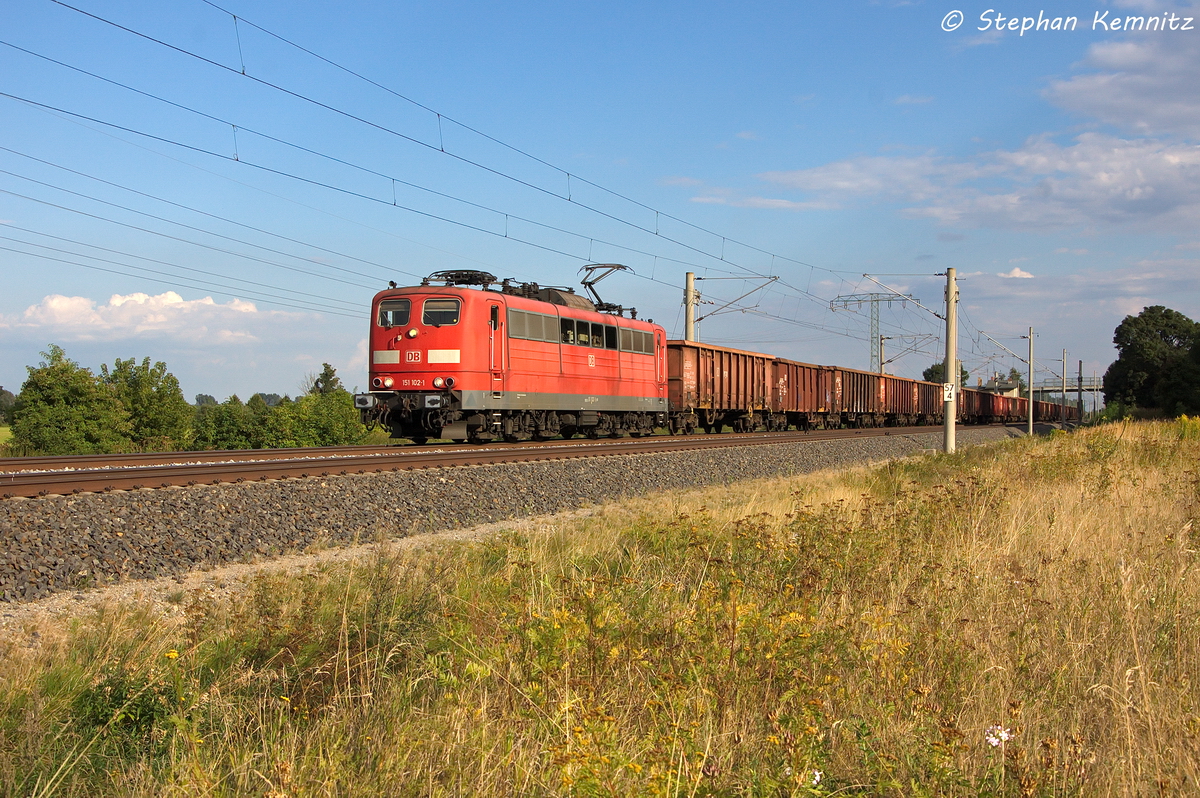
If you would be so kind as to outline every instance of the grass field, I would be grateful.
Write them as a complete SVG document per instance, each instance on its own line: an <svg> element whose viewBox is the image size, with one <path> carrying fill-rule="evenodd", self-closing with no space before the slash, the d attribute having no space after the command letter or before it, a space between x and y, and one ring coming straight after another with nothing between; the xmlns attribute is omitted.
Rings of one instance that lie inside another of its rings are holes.
<svg viewBox="0 0 1200 798"><path fill-rule="evenodd" d="M0 425L0 445L5 444L11 437L11 431L9 427L4 425Z"/></svg>
<svg viewBox="0 0 1200 798"><path fill-rule="evenodd" d="M232 604L181 593L177 617L126 603L73 620L45 621L0 644L0 793L18 795L674 795L1151 795L1195 792L1200 778L1200 654L1198 546L1200 422L1115 425L862 469L656 497L475 541L412 550L382 548L371 562L265 575Z"/></svg>

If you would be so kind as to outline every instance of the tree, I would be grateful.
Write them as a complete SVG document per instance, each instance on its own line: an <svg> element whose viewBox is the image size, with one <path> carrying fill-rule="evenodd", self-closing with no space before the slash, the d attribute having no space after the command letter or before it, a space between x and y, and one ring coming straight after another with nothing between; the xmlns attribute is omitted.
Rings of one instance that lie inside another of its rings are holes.
<svg viewBox="0 0 1200 798"><path fill-rule="evenodd" d="M287 407L299 418L299 426L307 432L307 442L300 445L315 446L336 446L360 443L367 434L366 428L361 424L359 411L354 407L352 396L344 390L340 389L335 392L310 394L299 398Z"/></svg>
<svg viewBox="0 0 1200 798"><path fill-rule="evenodd" d="M204 394L197 394L195 398L195 404L197 407L207 405L217 405L218 403L216 399L212 395Z"/></svg>
<svg viewBox="0 0 1200 798"><path fill-rule="evenodd" d="M12 412L16 397L12 392L0 387L0 424L10 425L12 421Z"/></svg>
<svg viewBox="0 0 1200 798"><path fill-rule="evenodd" d="M1170 413L1185 412L1196 407L1194 399L1200 354L1195 351L1200 344L1200 325L1181 313L1162 306L1149 306L1136 316L1126 316L1115 330L1113 341L1118 351L1118 357L1105 372L1103 386L1106 403L1118 403L1145 408L1158 408Z"/></svg>
<svg viewBox="0 0 1200 798"><path fill-rule="evenodd" d="M1011 367L1007 379L1009 382L1013 382L1017 384L1020 395L1025 396L1028 392L1028 386L1026 382L1024 373L1016 367Z"/></svg>
<svg viewBox="0 0 1200 798"><path fill-rule="evenodd" d="M191 425L194 411L184 398L177 379L168 371L165 363L159 361L152 366L147 356L140 365L132 358L126 360L116 359L111 371L106 364L101 364L101 380L109 385L131 415L134 440L142 451L170 451L187 447L192 434Z"/></svg>
<svg viewBox="0 0 1200 798"><path fill-rule="evenodd" d="M254 437L252 412L235 394L222 403L213 405L205 404L198 407L195 415L193 448L203 450L244 449L253 448Z"/></svg>
<svg viewBox="0 0 1200 798"><path fill-rule="evenodd" d="M933 364L923 372L923 379L928 382L940 383L944 383L945 367L945 363L940 361ZM969 378L969 372L960 366L961 370L960 381L960 385L966 386Z"/></svg>
<svg viewBox="0 0 1200 798"><path fill-rule="evenodd" d="M331 394L337 392L345 392L345 389L337 376L334 367L327 363L322 363L323 368L320 374L311 378L311 386L306 392L310 394Z"/></svg>
<svg viewBox="0 0 1200 798"><path fill-rule="evenodd" d="M100 454L133 451L133 429L128 411L112 389L89 370L68 359L62 347L52 344L42 355L45 360L36 367L27 367L28 376L17 396L13 412L12 443L15 448L46 455L69 454Z"/></svg>

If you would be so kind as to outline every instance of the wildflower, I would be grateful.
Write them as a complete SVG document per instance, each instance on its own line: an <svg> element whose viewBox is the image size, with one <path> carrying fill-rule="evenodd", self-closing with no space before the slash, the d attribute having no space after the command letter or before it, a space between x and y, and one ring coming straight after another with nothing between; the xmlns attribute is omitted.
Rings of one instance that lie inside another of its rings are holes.
<svg viewBox="0 0 1200 798"><path fill-rule="evenodd" d="M287 696L280 695L279 697L281 701L290 703L290 698Z"/></svg>
<svg viewBox="0 0 1200 798"><path fill-rule="evenodd" d="M819 770L813 770L812 773L811 786L814 787L818 786L821 781L823 777L823 772Z"/></svg>
<svg viewBox="0 0 1200 798"><path fill-rule="evenodd" d="M1012 735L1011 730L1002 727L998 725L993 725L986 730L985 735L985 740L987 744L993 747L997 747L1011 739Z"/></svg>
<svg viewBox="0 0 1200 798"><path fill-rule="evenodd" d="M179 656L179 652L174 649L167 651L164 655L167 659L172 660L176 660Z"/></svg>

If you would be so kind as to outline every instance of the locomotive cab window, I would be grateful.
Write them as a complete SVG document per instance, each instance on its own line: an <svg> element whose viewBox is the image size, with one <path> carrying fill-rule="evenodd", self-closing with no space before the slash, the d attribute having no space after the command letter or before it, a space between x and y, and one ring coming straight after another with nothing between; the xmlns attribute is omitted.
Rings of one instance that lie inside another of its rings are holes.
<svg viewBox="0 0 1200 798"><path fill-rule="evenodd" d="M575 337L575 320L564 318L561 321L561 341L565 344L573 344L576 342Z"/></svg>
<svg viewBox="0 0 1200 798"><path fill-rule="evenodd" d="M422 320L423 324L436 327L458 324L461 304L459 299L428 299L424 301Z"/></svg>
<svg viewBox="0 0 1200 798"><path fill-rule="evenodd" d="M604 325L604 344L605 348L613 350L618 349L618 328L612 325Z"/></svg>
<svg viewBox="0 0 1200 798"><path fill-rule="evenodd" d="M408 324L410 315L410 300L406 299L381 300L379 307L379 315L378 324L382 327L402 326Z"/></svg>
<svg viewBox="0 0 1200 798"><path fill-rule="evenodd" d="M585 321L580 321L576 320L576 327L577 331L576 336L576 344L583 346L590 346L590 324Z"/></svg>
<svg viewBox="0 0 1200 798"><path fill-rule="evenodd" d="M592 332L591 345L595 348L604 348L604 324L593 323L591 326L591 334Z"/></svg>

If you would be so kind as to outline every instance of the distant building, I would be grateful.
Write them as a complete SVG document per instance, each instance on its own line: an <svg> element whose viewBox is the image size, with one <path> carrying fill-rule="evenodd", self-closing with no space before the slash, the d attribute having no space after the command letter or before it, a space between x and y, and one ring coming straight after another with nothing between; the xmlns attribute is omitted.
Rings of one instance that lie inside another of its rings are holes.
<svg viewBox="0 0 1200 798"><path fill-rule="evenodd" d="M1003 396L1016 397L1020 397L1020 384L1018 381L1009 379L999 373L995 373L984 385L981 377L980 380L979 390L985 391Z"/></svg>

